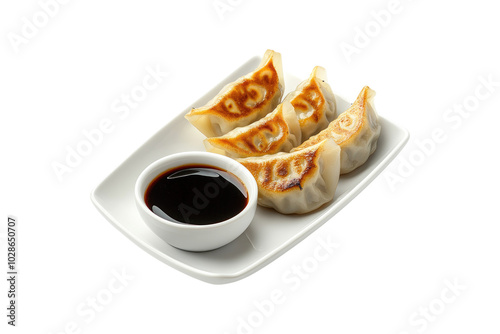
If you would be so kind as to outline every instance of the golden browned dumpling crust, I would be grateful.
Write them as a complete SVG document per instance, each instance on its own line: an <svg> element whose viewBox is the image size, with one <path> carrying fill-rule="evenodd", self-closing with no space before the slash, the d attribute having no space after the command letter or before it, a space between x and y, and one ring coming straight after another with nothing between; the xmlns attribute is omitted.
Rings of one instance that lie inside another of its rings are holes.
<svg viewBox="0 0 500 334"><path fill-rule="evenodd" d="M379 121L373 105L373 99L376 93L366 85L361 91L354 103L349 108L330 123L328 127L316 135L311 137L300 145L291 151L303 149L329 138L333 139L340 147L342 151L341 156L341 174L347 173L362 165L375 150L381 129Z"/></svg>
<svg viewBox="0 0 500 334"><path fill-rule="evenodd" d="M331 139L327 139L319 143L299 151L288 153L281 152L276 154L240 159L236 159L249 170L256 180L259 189L258 204L264 206L273 208L283 214L300 214L312 211L329 201L333 199L340 175L340 147Z"/></svg>
<svg viewBox="0 0 500 334"><path fill-rule="evenodd" d="M275 110L260 120L256 121L245 127L239 127L220 137L213 137L207 138L204 142L207 151L226 155L230 157L239 158L271 154L288 151L300 144L301 140L301 132L295 112L290 103L279 104Z"/></svg>
<svg viewBox="0 0 500 334"><path fill-rule="evenodd" d="M278 85L279 79L277 71L270 58L269 61L264 67L253 73L248 78L244 78L238 85L237 89L232 90L225 95L220 97L215 104L206 111L217 115L226 119L231 119L245 116L254 111L255 108L259 108L273 99L279 89ZM194 109L192 114L196 114L196 109Z"/></svg>
<svg viewBox="0 0 500 334"><path fill-rule="evenodd" d="M279 53L272 50L267 50L256 70L223 87L221 91L203 106L193 109L186 114L185 118L207 137L221 136L238 127L245 126L263 117L276 108L281 101L284 89L284 83L281 56Z"/></svg>

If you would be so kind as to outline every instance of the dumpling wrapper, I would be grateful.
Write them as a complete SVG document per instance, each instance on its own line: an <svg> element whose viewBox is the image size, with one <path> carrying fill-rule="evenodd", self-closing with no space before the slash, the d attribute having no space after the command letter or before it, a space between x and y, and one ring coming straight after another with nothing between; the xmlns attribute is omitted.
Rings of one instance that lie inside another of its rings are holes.
<svg viewBox="0 0 500 334"><path fill-rule="evenodd" d="M341 147L341 174L349 173L363 164L376 149L381 130L381 126L373 103L375 92L366 85L362 90L353 104L344 112L339 115L338 118L331 122L328 127L316 135L310 138L292 151L299 150L312 146L327 138L332 138Z"/></svg>
<svg viewBox="0 0 500 334"><path fill-rule="evenodd" d="M336 106L335 97L327 80L326 70L323 67L315 66L309 78L300 83L295 90L290 93L284 98L284 102L290 102L294 108L297 115L302 133L302 140L306 140L311 136L326 128L330 122L334 120L336 116Z"/></svg>
<svg viewBox="0 0 500 334"><path fill-rule="evenodd" d="M314 210L333 199L339 179L340 163L340 147L331 139L326 139L316 144L301 150L290 153L279 152L275 154L258 157L235 159L248 169L256 179L259 191L258 198L258 205L273 208L277 211L284 214L303 214Z"/></svg>
<svg viewBox="0 0 500 334"><path fill-rule="evenodd" d="M280 152L288 152L301 143L301 132L297 118L294 109L290 103L286 102L277 106L275 110L259 120L254 122L247 126L237 128L222 136L218 137L212 137L205 139L204 143L207 151L224 155L234 158L240 158L258 156Z"/></svg>
<svg viewBox="0 0 500 334"><path fill-rule="evenodd" d="M221 91L204 106L193 109L185 115L185 118L201 132L208 137L221 136L238 127L245 126L263 117L276 108L280 102L284 91L284 83L281 56L280 53L271 50L267 50L261 62L256 70L223 87Z"/></svg>

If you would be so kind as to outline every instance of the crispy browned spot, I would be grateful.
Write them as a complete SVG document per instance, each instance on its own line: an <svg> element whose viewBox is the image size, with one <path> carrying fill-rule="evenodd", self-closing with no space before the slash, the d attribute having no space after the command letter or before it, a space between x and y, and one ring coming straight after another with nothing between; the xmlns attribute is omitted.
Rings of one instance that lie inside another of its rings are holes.
<svg viewBox="0 0 500 334"><path fill-rule="evenodd" d="M237 84L237 89L234 89L218 101L210 108L211 112L215 113L224 118L229 119L245 117L257 108L259 108L273 99L279 88L278 82L279 80L278 74L273 64L272 58L268 63L260 69L254 72L250 78L247 78ZM253 85L261 86L265 91L265 95L262 101L258 102L255 106L248 107L245 103L248 99L255 99L258 93L255 89L251 89ZM234 102L239 112L233 112L230 110L231 106L227 106L228 101Z"/></svg>
<svg viewBox="0 0 500 334"><path fill-rule="evenodd" d="M288 132L289 134L288 126L283 116L283 112L282 109L276 114L257 126L253 126L244 132L235 137L228 138L222 137L215 137L207 139L210 143L245 156L259 156L278 152L279 148L287 138ZM273 140L269 141L266 136L267 133Z"/></svg>
<svg viewBox="0 0 500 334"><path fill-rule="evenodd" d="M315 78L313 79L303 88L300 94L295 97L290 101L296 111L303 112L307 112L309 104L313 108L314 112L308 117L299 119L299 123L301 124L312 121L316 123L318 122L321 115L318 111L323 107L326 101Z"/></svg>
<svg viewBox="0 0 500 334"><path fill-rule="evenodd" d="M302 190L302 186L318 166L316 164L319 148L313 149L306 149L301 152L297 152L284 157L282 155L275 158L259 162L255 161L240 161L252 174L257 181L260 188L264 189L271 192L285 192L290 191L295 188ZM293 178L289 177L292 171L296 172L297 176Z"/></svg>
<svg viewBox="0 0 500 334"><path fill-rule="evenodd" d="M278 162L277 166L276 167L276 172L278 176L283 177L288 175L289 171L288 166L286 162Z"/></svg>

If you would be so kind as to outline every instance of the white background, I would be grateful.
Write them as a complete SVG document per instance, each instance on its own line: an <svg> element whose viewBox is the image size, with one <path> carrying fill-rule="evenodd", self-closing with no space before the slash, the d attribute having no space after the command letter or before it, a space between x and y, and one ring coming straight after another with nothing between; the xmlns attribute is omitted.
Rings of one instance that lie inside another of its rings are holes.
<svg viewBox="0 0 500 334"><path fill-rule="evenodd" d="M0 283L2 333L68 333L425 333L499 333L500 295L498 193L498 135L500 91L498 11L491 1L401 1L395 7L391 1L268 1L258 0L152 1L70 1L57 7L45 23L40 4L49 0L3 1L0 7L1 206L1 267L6 268L6 223L8 214L18 217L20 239L19 246L18 327L6 326L7 282ZM211 285L182 274L148 255L111 226L90 203L90 191L109 173L161 127L252 56L261 55L269 47L281 53L285 72L305 79L316 64L326 67L333 91L353 101L363 85L370 85L377 93L375 104L380 115L409 130L411 138L399 157L351 203L307 239L268 266L248 278L226 285ZM51 164L64 161L69 147L74 149L85 138L82 132L94 129L108 117L115 127L79 164L59 180ZM169 73L163 82L121 120L111 107L115 101L141 83L149 66ZM310 264L319 239L339 242L337 251L291 284L282 279L292 268ZM87 303L97 296L111 296L99 312L92 313ZM117 272L124 272L129 279L122 286L112 279ZM42 25L25 38L27 20ZM441 131L441 142L430 145L429 141L433 132ZM279 303L264 302L278 291L283 295ZM358 52L347 56L341 49L349 43ZM110 281L120 292L109 293ZM368 39L359 36L364 29L369 29ZM481 83L482 78L494 82L488 87ZM454 294L446 284L459 285ZM418 143L428 143L424 153ZM392 9L390 17L379 14ZM464 109L464 117L453 111ZM267 305L263 312L257 305Z"/></svg>

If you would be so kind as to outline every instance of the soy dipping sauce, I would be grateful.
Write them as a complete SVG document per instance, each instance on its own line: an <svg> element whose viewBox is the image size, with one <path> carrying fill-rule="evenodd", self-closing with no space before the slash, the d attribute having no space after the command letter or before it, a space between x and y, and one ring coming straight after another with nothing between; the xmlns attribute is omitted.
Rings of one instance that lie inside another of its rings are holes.
<svg viewBox="0 0 500 334"><path fill-rule="evenodd" d="M196 225L206 225L221 222L233 217L243 210L248 202L248 193L242 182L233 174L213 166L205 165L184 165L164 172L156 177L148 186L145 193L145 203L155 214L167 220L177 222Z"/></svg>

